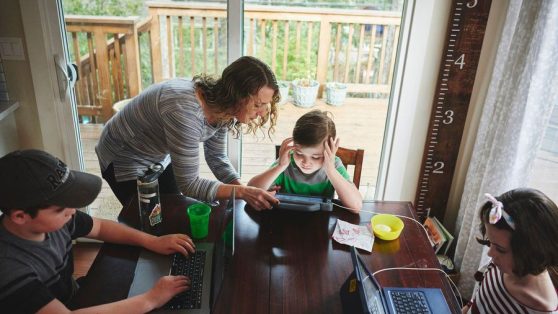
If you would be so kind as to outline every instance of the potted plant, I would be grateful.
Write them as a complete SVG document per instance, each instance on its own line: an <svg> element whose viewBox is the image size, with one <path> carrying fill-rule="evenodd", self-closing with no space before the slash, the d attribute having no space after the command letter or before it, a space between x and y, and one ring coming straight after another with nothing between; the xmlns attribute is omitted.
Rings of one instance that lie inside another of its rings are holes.
<svg viewBox="0 0 558 314"><path fill-rule="evenodd" d="M292 82L293 94L293 103L297 106L301 107L308 108L313 106L317 97L319 86L318 81L310 79L297 79Z"/></svg>
<svg viewBox="0 0 558 314"><path fill-rule="evenodd" d="M290 85L289 82L285 81L278 81L278 84L280 96L280 100L278 103L278 105L282 105L286 103L288 98Z"/></svg>
<svg viewBox="0 0 558 314"><path fill-rule="evenodd" d="M346 97L347 89L347 84L334 82L331 82L326 84L325 92L326 96L326 103L333 106L341 106L343 103Z"/></svg>

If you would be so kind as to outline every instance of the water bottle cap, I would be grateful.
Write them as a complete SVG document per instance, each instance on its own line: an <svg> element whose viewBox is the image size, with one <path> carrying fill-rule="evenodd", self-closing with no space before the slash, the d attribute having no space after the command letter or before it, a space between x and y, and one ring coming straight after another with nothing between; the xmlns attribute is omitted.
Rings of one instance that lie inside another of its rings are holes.
<svg viewBox="0 0 558 314"><path fill-rule="evenodd" d="M139 182L143 183L147 183L152 182L158 179L159 176L163 173L164 169L162 165L158 163L151 165L147 170L144 175L139 178L138 179Z"/></svg>

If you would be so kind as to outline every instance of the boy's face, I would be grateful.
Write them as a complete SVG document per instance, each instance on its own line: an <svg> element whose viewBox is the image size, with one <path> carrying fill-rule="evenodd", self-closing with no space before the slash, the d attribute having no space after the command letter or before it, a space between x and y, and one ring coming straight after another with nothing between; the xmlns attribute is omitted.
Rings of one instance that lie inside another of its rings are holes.
<svg viewBox="0 0 558 314"><path fill-rule="evenodd" d="M61 229L72 217L75 214L76 210L75 208L65 208L58 206L53 205L47 208L38 210L37 215L32 219L29 215L29 219L27 222L30 231L37 233L43 233L52 232Z"/></svg>
<svg viewBox="0 0 558 314"><path fill-rule="evenodd" d="M321 168L323 164L324 160L324 147L323 143L313 146L302 146L295 143L293 157L296 164L301 171L305 174L309 174L313 173Z"/></svg>

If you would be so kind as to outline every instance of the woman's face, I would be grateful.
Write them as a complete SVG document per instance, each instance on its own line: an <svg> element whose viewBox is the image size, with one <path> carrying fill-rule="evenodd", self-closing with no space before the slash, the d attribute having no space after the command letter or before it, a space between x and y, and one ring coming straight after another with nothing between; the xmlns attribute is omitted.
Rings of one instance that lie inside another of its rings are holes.
<svg viewBox="0 0 558 314"><path fill-rule="evenodd" d="M511 240L511 232L505 230L499 229L490 224L485 224L486 228L486 237L490 244L488 252L488 256L492 258L493 263L503 272L510 275L513 275L513 256L510 242Z"/></svg>
<svg viewBox="0 0 558 314"><path fill-rule="evenodd" d="M256 95L252 95L246 105L242 106L241 110L237 113L236 118L240 123L248 123L258 117L262 117L268 114L269 108L274 94L274 90L267 86L265 86L260 89Z"/></svg>

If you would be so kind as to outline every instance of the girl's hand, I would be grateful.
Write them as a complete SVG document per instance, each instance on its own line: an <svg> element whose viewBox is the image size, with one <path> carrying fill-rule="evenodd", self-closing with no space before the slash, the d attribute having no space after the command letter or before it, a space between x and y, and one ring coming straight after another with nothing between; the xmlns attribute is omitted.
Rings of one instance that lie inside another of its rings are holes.
<svg viewBox="0 0 558 314"><path fill-rule="evenodd" d="M171 254L177 252L182 254L187 257L189 253L195 252L195 246L191 238L184 234L170 234L168 235L164 235L159 237L155 237L145 245L147 249L160 254L166 255Z"/></svg>
<svg viewBox="0 0 558 314"><path fill-rule="evenodd" d="M333 139L335 138L331 137L329 139L324 142L324 154L323 152L324 157L323 166L322 166L326 171L331 170L335 170L335 159L336 153L339 147L339 142L340 142L339 138Z"/></svg>
<svg viewBox="0 0 558 314"><path fill-rule="evenodd" d="M294 148L293 139L294 138L290 137L284 140L281 145L279 152L279 158L278 165L285 168L289 165L290 161L290 153Z"/></svg>

